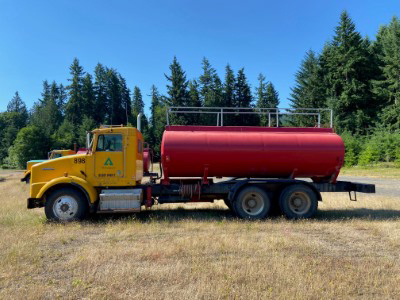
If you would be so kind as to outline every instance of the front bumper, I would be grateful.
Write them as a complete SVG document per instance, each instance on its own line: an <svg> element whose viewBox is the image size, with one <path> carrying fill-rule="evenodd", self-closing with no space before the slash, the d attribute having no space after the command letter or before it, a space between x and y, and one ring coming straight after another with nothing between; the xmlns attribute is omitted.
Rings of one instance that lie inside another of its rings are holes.
<svg viewBox="0 0 400 300"><path fill-rule="evenodd" d="M44 207L44 201L42 199L34 198L28 198L27 201L27 208L30 209L41 207Z"/></svg>

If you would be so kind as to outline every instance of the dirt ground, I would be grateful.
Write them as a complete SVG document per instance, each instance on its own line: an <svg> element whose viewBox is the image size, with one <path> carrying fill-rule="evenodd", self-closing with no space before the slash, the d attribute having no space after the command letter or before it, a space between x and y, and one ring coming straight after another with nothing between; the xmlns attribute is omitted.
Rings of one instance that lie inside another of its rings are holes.
<svg viewBox="0 0 400 300"><path fill-rule="evenodd" d="M221 200L211 204L163 205L141 213L126 215L98 215L84 222L68 224L53 224L47 222L42 209L26 210L28 186L18 181L21 173L0 171L0 230L0 299L82 298L91 299L130 299L256 299L263 298L284 299L305 298L310 299L331 298L373 298L400 299L400 186L395 179L344 177L339 179L377 184L377 191L375 195L358 194L358 202L350 202L346 193L324 194L316 218L299 221L289 221L281 217L273 217L263 221L249 222L234 218Z"/></svg>

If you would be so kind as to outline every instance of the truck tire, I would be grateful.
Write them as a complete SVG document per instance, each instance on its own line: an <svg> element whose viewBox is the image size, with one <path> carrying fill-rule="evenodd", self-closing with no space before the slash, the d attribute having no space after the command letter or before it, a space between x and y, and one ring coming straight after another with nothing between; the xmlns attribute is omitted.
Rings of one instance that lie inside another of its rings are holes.
<svg viewBox="0 0 400 300"><path fill-rule="evenodd" d="M27 183L25 184L30 184L30 179L31 175L29 174L28 174L25 181Z"/></svg>
<svg viewBox="0 0 400 300"><path fill-rule="evenodd" d="M280 196L279 203L281 209L284 215L289 219L297 219L310 218L314 216L317 211L318 206L318 202L317 197L314 191L309 187L305 185L301 184L295 184L287 187L283 190Z"/></svg>
<svg viewBox="0 0 400 300"><path fill-rule="evenodd" d="M87 203L82 194L74 189L70 188L62 188L53 192L47 197L45 205L45 213L48 220L59 222L68 222L80 220L83 220L86 216L88 212L88 207Z"/></svg>
<svg viewBox="0 0 400 300"><path fill-rule="evenodd" d="M248 186L241 190L237 195L233 204L233 210L238 217L245 219L250 219L255 220L262 219L268 216L271 207L271 203L270 199L267 194L264 190L258 187L254 186Z"/></svg>

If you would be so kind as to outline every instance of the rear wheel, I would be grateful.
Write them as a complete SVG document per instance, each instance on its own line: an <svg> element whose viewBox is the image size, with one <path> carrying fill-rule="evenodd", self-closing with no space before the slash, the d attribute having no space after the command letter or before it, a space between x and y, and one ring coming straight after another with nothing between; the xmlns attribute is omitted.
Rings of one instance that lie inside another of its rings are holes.
<svg viewBox="0 0 400 300"><path fill-rule="evenodd" d="M246 219L261 219L266 218L268 214L271 206L271 202L266 192L262 189L258 187L254 186L249 186L240 191L237 196L233 204L234 210L238 217Z"/></svg>
<svg viewBox="0 0 400 300"><path fill-rule="evenodd" d="M280 207L285 216L290 219L294 219L309 218L315 215L318 206L318 202L317 197L315 193L312 189L307 186L300 184L292 185L284 189L280 197L279 202Z"/></svg>
<svg viewBox="0 0 400 300"><path fill-rule="evenodd" d="M28 174L25 181L27 183L25 184L30 184L30 176L31 178L30 174Z"/></svg>
<svg viewBox="0 0 400 300"><path fill-rule="evenodd" d="M45 208L45 212L46 216L49 220L61 222L68 222L72 221L81 220L85 218L87 214L88 210L88 206L86 202L81 193L73 189L67 188L63 188L50 194L46 200Z"/></svg>

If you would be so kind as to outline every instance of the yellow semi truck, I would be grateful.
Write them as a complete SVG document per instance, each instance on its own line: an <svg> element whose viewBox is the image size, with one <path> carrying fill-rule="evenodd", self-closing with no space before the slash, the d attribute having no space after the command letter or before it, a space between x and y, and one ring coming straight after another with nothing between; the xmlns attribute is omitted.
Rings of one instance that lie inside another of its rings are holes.
<svg viewBox="0 0 400 300"><path fill-rule="evenodd" d="M27 167L22 178L21 179L22 182L26 182L28 184L30 183L31 171L33 165L43 162L47 160L31 160L27 162ZM48 158L49 160L61 157L75 154L76 152L73 150L67 149L69 150L53 150L48 153Z"/></svg>

